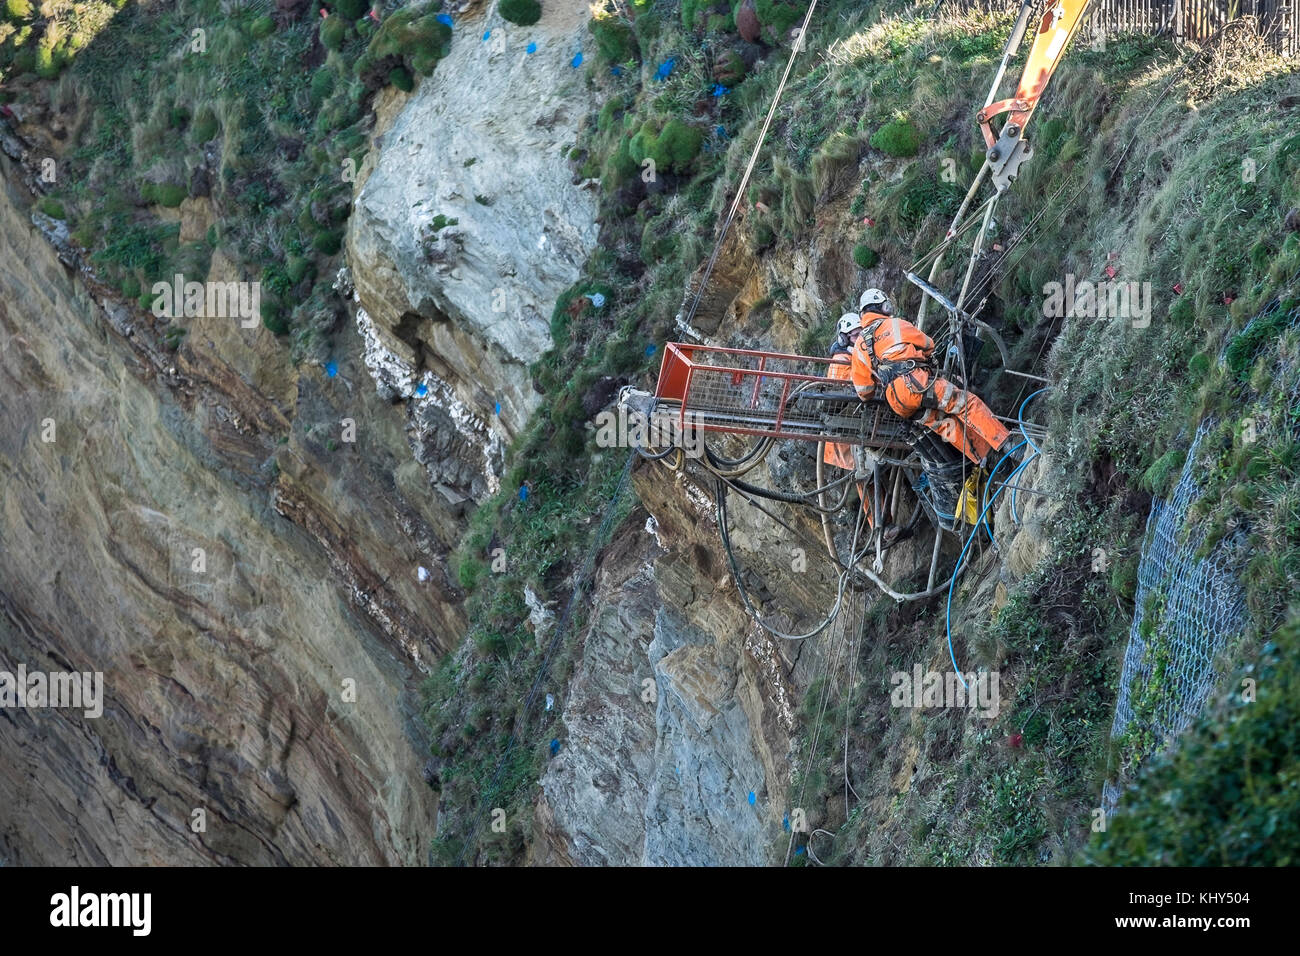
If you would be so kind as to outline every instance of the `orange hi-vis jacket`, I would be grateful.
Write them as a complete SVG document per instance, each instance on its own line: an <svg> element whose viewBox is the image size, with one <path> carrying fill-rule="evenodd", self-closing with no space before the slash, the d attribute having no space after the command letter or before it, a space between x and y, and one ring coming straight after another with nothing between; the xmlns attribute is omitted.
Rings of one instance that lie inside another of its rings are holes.
<svg viewBox="0 0 1300 956"><path fill-rule="evenodd" d="M961 451L973 463L982 464L989 454L1003 448L1010 434L982 400L936 374L933 359L934 342L913 324L901 318L870 313L864 317L864 331L852 353L851 376L855 389L863 401L883 398L895 413L906 419L915 420Z"/></svg>

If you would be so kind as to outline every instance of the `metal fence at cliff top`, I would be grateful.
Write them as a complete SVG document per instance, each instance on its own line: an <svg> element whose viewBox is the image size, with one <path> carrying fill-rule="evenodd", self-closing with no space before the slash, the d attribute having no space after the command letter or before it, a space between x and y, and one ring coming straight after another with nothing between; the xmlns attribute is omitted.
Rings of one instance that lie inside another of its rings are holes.
<svg viewBox="0 0 1300 956"><path fill-rule="evenodd" d="M1289 58L1300 53L1300 0L1094 0L1092 12L1081 26L1079 42L1088 43L1090 38L1102 35L1145 34L1171 37L1177 42L1206 40L1226 23L1238 18L1251 18L1256 21L1259 33L1275 53ZM1019 9L1019 0L939 0L935 11L970 12L989 12Z"/></svg>

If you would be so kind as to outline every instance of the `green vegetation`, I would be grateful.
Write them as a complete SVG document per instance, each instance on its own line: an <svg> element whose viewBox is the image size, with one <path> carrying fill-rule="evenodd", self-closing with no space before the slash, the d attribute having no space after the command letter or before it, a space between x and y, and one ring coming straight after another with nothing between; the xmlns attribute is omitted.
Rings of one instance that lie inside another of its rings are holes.
<svg viewBox="0 0 1300 956"><path fill-rule="evenodd" d="M905 119L894 119L879 128L870 138L870 145L893 157L912 157L918 153L921 141L920 133L914 125Z"/></svg>
<svg viewBox="0 0 1300 956"><path fill-rule="evenodd" d="M853 254L854 261L860 268L867 269L873 268L879 261L879 255L869 246L864 244L860 244L854 247Z"/></svg>
<svg viewBox="0 0 1300 956"><path fill-rule="evenodd" d="M0 24L0 71L18 99L40 98L77 119L59 164L59 179L43 208L62 210L74 240L86 249L107 283L122 290L147 289L160 277L179 272L203 279L215 248L244 276L288 276L289 287L264 299L263 321L301 359L321 360L331 349L328 337L343 306L329 285L350 210L352 178L364 157L370 96L387 83L409 92L415 75L428 75L449 49L452 31L436 19L439 3L400 6L375 26L364 0L332 4L333 13L318 24L315 9L303 8L296 19L273 19L260 8L240 8L225 14L218 0L185 0L170 6L51 2L72 15L18 29ZM164 210L177 208L191 195L205 198L215 219L204 242L183 244ZM23 54L30 54L30 68L46 79L61 74L57 85L21 73ZM203 54L177 55L181 39L204 44ZM198 41L190 33L195 21L208 24ZM6 12L21 14L23 0L11 0ZM327 56L314 42L318 31ZM148 65L167 62L166 72Z"/></svg>
<svg viewBox="0 0 1300 956"><path fill-rule="evenodd" d="M1182 738L1179 746L1153 761L1126 794L1118 810L1085 853L1087 862L1110 866L1291 866L1297 862L1296 849L1300 844L1300 791L1295 785L1300 766L1300 624L1293 620L1264 645L1254 667L1226 684L1229 694Z"/></svg>
<svg viewBox="0 0 1300 956"><path fill-rule="evenodd" d="M512 23L523 26L529 26L537 23L541 16L541 6L538 0L499 0L498 11L503 18Z"/></svg>

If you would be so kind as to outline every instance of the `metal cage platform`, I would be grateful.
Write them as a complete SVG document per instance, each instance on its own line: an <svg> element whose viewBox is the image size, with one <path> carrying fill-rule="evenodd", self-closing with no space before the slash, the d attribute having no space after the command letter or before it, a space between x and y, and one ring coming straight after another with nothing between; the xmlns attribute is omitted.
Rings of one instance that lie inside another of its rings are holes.
<svg viewBox="0 0 1300 956"><path fill-rule="evenodd" d="M670 343L666 346L655 393L654 414L658 424L675 426L683 434L692 429L774 438L857 444L879 449L906 449L910 426L881 402L860 402L848 380L827 377L832 359L757 351Z"/></svg>

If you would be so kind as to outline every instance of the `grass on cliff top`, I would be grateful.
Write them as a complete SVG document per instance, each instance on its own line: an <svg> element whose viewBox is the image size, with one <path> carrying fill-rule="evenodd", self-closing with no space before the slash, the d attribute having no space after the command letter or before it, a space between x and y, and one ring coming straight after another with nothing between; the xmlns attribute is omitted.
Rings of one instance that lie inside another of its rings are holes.
<svg viewBox="0 0 1300 956"><path fill-rule="evenodd" d="M189 281L204 280L217 250L234 265L241 278L261 281L262 324L278 334L291 334L295 358L325 359L345 306L330 286L350 209L355 174L365 156L370 97L387 82L409 87L411 75L428 75L450 46L450 29L435 19L439 3L399 7L375 24L362 4L342 3L323 21L308 4L268 16L269 5L251 4L226 13L218 0L183 0L167 6L120 2L111 18L75 20L84 37L60 64L61 75L25 71L22 50L5 60L19 33L0 44L0 70L16 99L47 99L71 133L49 192L66 212L74 240L86 249L101 278L146 309L153 303L152 286L179 271ZM204 236L181 241L179 224L158 209L175 208L207 225ZM58 29L58 21L48 21L45 36Z"/></svg>

